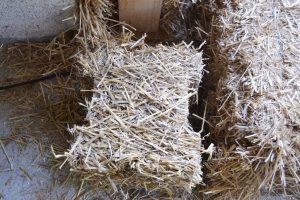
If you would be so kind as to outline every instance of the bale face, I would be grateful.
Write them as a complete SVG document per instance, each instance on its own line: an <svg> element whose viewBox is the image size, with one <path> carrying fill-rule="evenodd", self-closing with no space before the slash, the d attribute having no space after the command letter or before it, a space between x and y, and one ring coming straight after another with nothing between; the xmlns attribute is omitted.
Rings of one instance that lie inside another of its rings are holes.
<svg viewBox="0 0 300 200"><path fill-rule="evenodd" d="M158 45L154 47L144 45L143 38L138 41L123 43L117 40L111 40L107 43L102 43L96 51L81 56L80 61L86 72L95 79L92 100L85 105L88 110L86 118L88 126L76 126L71 131L77 139L73 144L69 153L69 161L74 169L89 171L109 176L124 174L127 170L135 172L132 176L140 177L134 185L144 185L143 180L148 179L147 188L163 187L172 189L178 188L190 191L197 184L202 183L202 172L201 155L204 151L200 134L193 131L187 120L189 99L197 94L198 86L201 80L203 70L202 53L185 43L172 46Z"/></svg>

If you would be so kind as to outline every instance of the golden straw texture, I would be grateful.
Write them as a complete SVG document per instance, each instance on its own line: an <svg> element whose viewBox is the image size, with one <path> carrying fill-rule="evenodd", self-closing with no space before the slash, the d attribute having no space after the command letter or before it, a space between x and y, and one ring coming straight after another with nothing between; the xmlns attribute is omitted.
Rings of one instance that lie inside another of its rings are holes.
<svg viewBox="0 0 300 200"><path fill-rule="evenodd" d="M80 61L86 72L94 77L95 83L92 99L85 105L88 110L87 117L88 125L74 127L71 131L77 138L68 153L68 158L71 165L75 169L91 171L106 175L121 173L129 169L136 172L135 176L150 177L153 183L157 182L171 188L173 187L184 188L189 191L197 184L202 183L202 173L201 154L205 151L201 144L202 140L200 134L193 131L188 122L188 105L190 97L197 95L197 89L201 79L203 70L202 53L184 43L171 46L158 45L154 47L145 45L142 40L120 44L119 42L111 40L108 44L101 45L96 51L80 57Z"/></svg>
<svg viewBox="0 0 300 200"><path fill-rule="evenodd" d="M220 84L219 96L222 101L219 109L222 120L218 123L219 133L216 137L225 139L223 143L227 145L226 152L230 149L231 153L223 153L232 156L222 157L225 161L216 175L215 179L231 185L226 191L233 198L247 198L249 193L258 194L260 189L275 190L292 194L299 192L300 163L299 159L300 153L300 76L299 50L300 46L300 6L299 1L287 1L283 0L269 1L258 1L242 0L231 7L229 2L221 14L218 27L223 30L219 41L221 52L229 58L228 73ZM233 160L244 162L243 166L236 164ZM243 192L248 186L255 189Z"/></svg>

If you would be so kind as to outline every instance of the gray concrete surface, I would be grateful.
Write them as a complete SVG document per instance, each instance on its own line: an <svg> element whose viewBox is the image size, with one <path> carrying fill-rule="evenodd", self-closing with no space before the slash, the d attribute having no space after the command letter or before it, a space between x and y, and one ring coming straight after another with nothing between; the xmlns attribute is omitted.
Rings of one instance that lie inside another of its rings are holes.
<svg viewBox="0 0 300 200"><path fill-rule="evenodd" d="M68 20L64 20L73 16L74 12L75 4L75 0L0 0L0 43L3 43L19 41L26 41L27 39L34 40L41 40L48 39L56 35L61 32L69 29L74 27L74 18Z"/></svg>
<svg viewBox="0 0 300 200"><path fill-rule="evenodd" d="M0 152L0 200L18 200L61 199L75 199L77 187L71 183L63 184L60 181L66 176L64 171L55 172L50 170L49 163L50 151L42 152L39 144L29 138L26 145L20 145L20 143L12 140L8 141L1 139L10 136L11 132L8 126L8 117L12 108L10 105L1 103L0 106L0 143L1 141ZM41 139L42 143L53 142L50 136L41 135Z"/></svg>
<svg viewBox="0 0 300 200"><path fill-rule="evenodd" d="M11 160L13 167L14 168L10 168L10 165L2 149L0 151L0 160L2 160L0 167L0 170L5 170L2 172L0 172L1 176L0 183L0 200L18 200L41 199L61 199L57 197L68 199L74 199L76 192L76 188L69 185L62 187L61 184L56 183L55 181L58 175L53 173L48 169L43 167L43 165L47 165L47 159L43 156L42 156L38 145L32 142L31 144L25 146L21 146L14 142L4 144L8 156ZM9 171L4 171L7 169Z"/></svg>

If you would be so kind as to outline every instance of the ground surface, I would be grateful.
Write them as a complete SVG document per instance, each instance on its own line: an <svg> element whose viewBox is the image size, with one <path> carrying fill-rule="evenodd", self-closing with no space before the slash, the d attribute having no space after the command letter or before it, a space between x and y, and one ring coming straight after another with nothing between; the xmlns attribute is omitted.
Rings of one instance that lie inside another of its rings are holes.
<svg viewBox="0 0 300 200"><path fill-rule="evenodd" d="M66 196L69 200L75 193L75 188L71 185L65 185L63 189L60 183L56 183L55 180L58 176L55 172L48 169L47 166L48 151L43 153L47 155L42 154L38 144L33 142L25 145L20 145L14 141L4 142L4 147L8 157L11 159L12 168L10 168L10 164L2 149L1 148L0 159L5 162L1 162L0 170L10 169L5 172L0 172L1 176L0 183L0 199L9 200L46 199L60 199ZM5 113L9 113L9 107L3 104L0 106L1 112L0 120L1 126L0 125L1 131L0 137L7 136L10 134L9 130L6 126L7 117Z"/></svg>

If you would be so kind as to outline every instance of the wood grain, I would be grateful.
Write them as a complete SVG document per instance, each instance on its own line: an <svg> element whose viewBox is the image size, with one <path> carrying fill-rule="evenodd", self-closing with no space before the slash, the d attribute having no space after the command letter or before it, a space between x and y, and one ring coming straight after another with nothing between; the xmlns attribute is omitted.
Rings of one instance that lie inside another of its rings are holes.
<svg viewBox="0 0 300 200"><path fill-rule="evenodd" d="M119 13L120 21L125 22L136 29L137 32L142 33L150 33L157 32L159 29L159 23L161 11L162 4L162 0L119 0Z"/></svg>

